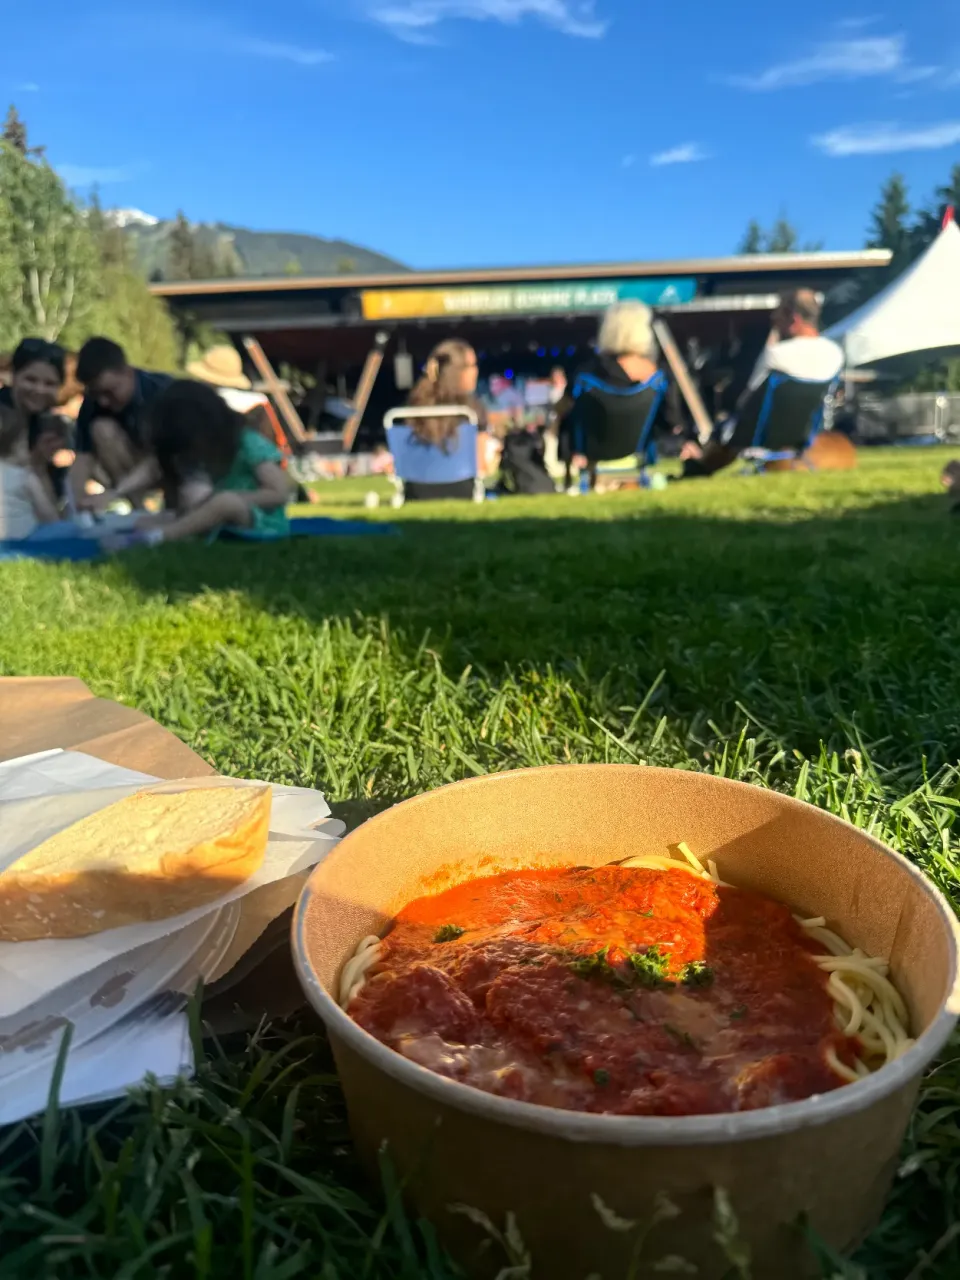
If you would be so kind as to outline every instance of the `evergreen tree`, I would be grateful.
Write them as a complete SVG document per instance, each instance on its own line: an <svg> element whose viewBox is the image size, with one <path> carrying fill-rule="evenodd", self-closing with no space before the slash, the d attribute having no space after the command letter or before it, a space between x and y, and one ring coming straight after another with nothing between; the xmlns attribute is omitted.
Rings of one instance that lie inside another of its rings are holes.
<svg viewBox="0 0 960 1280"><path fill-rule="evenodd" d="M737 249L739 254L776 254L817 251L822 248L822 242L809 242L801 246L798 231L788 219L785 213L781 213L770 229L764 229L758 220L752 219L749 223Z"/></svg>
<svg viewBox="0 0 960 1280"><path fill-rule="evenodd" d="M756 219L751 219L736 251L741 254L758 254L764 252L765 235L760 224Z"/></svg>
<svg viewBox="0 0 960 1280"><path fill-rule="evenodd" d="M22 155L26 156L28 152L28 139L26 127L15 107L12 103L8 110L0 135L0 140L7 143Z"/></svg>
<svg viewBox="0 0 960 1280"><path fill-rule="evenodd" d="M910 241L910 229L908 223L910 208L907 189L903 176L894 172L882 188L879 201L871 213L870 236L867 241L867 248L886 248L892 250L895 260L909 253Z"/></svg>
<svg viewBox="0 0 960 1280"><path fill-rule="evenodd" d="M781 214L773 225L766 238L765 252L781 254L797 252L800 248L797 230L787 219L785 214Z"/></svg>
<svg viewBox="0 0 960 1280"><path fill-rule="evenodd" d="M935 189L931 203L919 212L913 230L911 247L913 256L919 256L936 238L940 232L947 207L953 206L960 220L960 163L953 166L949 180Z"/></svg>
<svg viewBox="0 0 960 1280"><path fill-rule="evenodd" d="M167 278L174 280L188 280L198 278L195 274L195 245L193 228L182 211L178 211L170 233L167 257L168 273Z"/></svg>

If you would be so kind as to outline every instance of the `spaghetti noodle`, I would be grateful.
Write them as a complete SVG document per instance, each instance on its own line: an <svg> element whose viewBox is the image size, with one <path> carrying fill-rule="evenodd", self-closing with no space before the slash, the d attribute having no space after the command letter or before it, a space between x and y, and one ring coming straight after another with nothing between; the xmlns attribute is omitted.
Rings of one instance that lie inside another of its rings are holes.
<svg viewBox="0 0 960 1280"><path fill-rule="evenodd" d="M602 868L558 868L482 878L404 907L387 938L364 937L340 973L339 1001L366 1029L417 1062L477 1087L550 1105L631 1114L685 1114L749 1108L802 1097L860 1079L902 1055L911 1046L906 1005L889 978L887 963L851 947L820 918L800 918L768 898L723 883L712 860L703 863L682 843L677 858L652 855L628 858ZM452 908L466 926L437 922ZM601 950L585 951L596 939L607 942Z"/></svg>

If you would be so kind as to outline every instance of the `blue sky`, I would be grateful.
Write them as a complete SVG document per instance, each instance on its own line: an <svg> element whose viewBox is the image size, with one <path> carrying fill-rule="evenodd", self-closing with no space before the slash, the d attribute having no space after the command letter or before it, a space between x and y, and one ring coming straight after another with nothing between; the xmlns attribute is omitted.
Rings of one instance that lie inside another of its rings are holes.
<svg viewBox="0 0 960 1280"><path fill-rule="evenodd" d="M862 245L869 208L885 176L899 168L920 201L960 158L960 4L955 0L913 0L906 19L854 0L776 6L767 0L657 0L220 0L158 0L147 7L114 0L47 0L42 23L29 5L4 13L0 66L0 100L15 101L59 171L78 189L98 181L104 202L170 217L181 206L192 219L345 237L420 267L657 258L731 252L751 216L769 223L784 208L805 237L838 249Z"/></svg>

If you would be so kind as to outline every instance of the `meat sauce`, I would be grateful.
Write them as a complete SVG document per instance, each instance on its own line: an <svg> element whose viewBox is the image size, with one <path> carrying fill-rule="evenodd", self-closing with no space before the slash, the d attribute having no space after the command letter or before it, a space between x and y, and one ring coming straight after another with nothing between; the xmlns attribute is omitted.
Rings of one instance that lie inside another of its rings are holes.
<svg viewBox="0 0 960 1280"><path fill-rule="evenodd" d="M824 973L813 960L813 946L786 906L749 891L717 886L683 871L610 867L518 871L468 881L446 892L412 901L396 917L365 985L348 1007L353 1019L393 1050L437 1073L501 1096L567 1109L625 1115L689 1115L754 1109L829 1091L844 1083L824 1059L828 1047L851 1066L859 1045L837 1029Z"/></svg>

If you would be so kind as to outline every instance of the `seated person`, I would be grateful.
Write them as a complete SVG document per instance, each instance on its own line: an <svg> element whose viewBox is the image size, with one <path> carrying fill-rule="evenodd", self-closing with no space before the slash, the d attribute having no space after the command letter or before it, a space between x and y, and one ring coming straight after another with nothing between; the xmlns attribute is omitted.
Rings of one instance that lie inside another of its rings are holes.
<svg viewBox="0 0 960 1280"><path fill-rule="evenodd" d="M68 429L63 420L54 414L63 385L65 356L62 348L41 338L26 338L18 346L12 356L10 386L0 387L0 405L5 405L17 415L26 434L30 465L36 473L49 500L59 509L66 501L67 477L70 462Z"/></svg>
<svg viewBox="0 0 960 1280"><path fill-rule="evenodd" d="M41 525L57 523L59 514L41 479L31 465L27 430L18 412L8 404L0 403L0 541L22 541L30 539Z"/></svg>
<svg viewBox="0 0 960 1280"><path fill-rule="evenodd" d="M650 309L640 302L626 301L612 305L604 314L598 337L596 354L580 367L572 381L573 388L581 376L592 376L616 389L633 390L650 381L658 371L658 348L652 325L653 318ZM574 401L572 391L568 390L557 406L558 430L558 457L566 466L566 486L570 485L572 468L582 471L589 466L588 457L576 451ZM683 414L673 384L659 406L655 430L666 429L672 432L683 428ZM637 427L637 443L643 425L641 421ZM595 468L591 468L591 485L595 478ZM631 450L626 449L623 456L628 456Z"/></svg>
<svg viewBox="0 0 960 1280"><path fill-rule="evenodd" d="M410 406L466 405L476 411L481 430L478 434L477 475L484 475L484 445L481 435L485 421L484 411L477 399L478 363L474 350L464 341L452 339L440 343L432 351L426 363L423 374L410 393L408 400ZM409 424L413 439L448 452L456 447L459 429L464 420L455 416L412 419ZM407 501L439 499L472 499L474 494L474 478L445 484L421 484L406 481L403 490Z"/></svg>
<svg viewBox="0 0 960 1280"><path fill-rule="evenodd" d="M76 509L98 509L104 505L103 496L87 494L88 481L96 478L98 468L106 480L108 488L115 490L145 458L145 447L143 435L145 410L174 380L170 375L148 372L130 367L122 347L107 338L94 337L83 346L78 357L76 375L86 392L77 420L76 443L77 456L70 477ZM125 484L125 492L134 506L142 504L145 492Z"/></svg>
<svg viewBox="0 0 960 1280"><path fill-rule="evenodd" d="M218 532L267 540L289 535L289 524L285 510L293 487L282 466L282 455L276 445L245 423L243 416L229 406L213 387L187 380L177 380L155 397L146 416L144 442L151 452L108 496L112 499L161 487L175 507L157 516L143 516L133 534L118 535L107 544L114 550L138 543L154 544Z"/></svg>
<svg viewBox="0 0 960 1280"><path fill-rule="evenodd" d="M822 384L824 391L839 377L844 365L844 353L839 345L819 333L820 305L814 291L802 289L785 293L773 317L773 327L767 343L759 357L738 404L739 412L774 372L806 382ZM737 442L735 428L733 437L725 440L715 435L703 450L689 445L683 473L684 477L709 476L731 463L748 444Z"/></svg>

